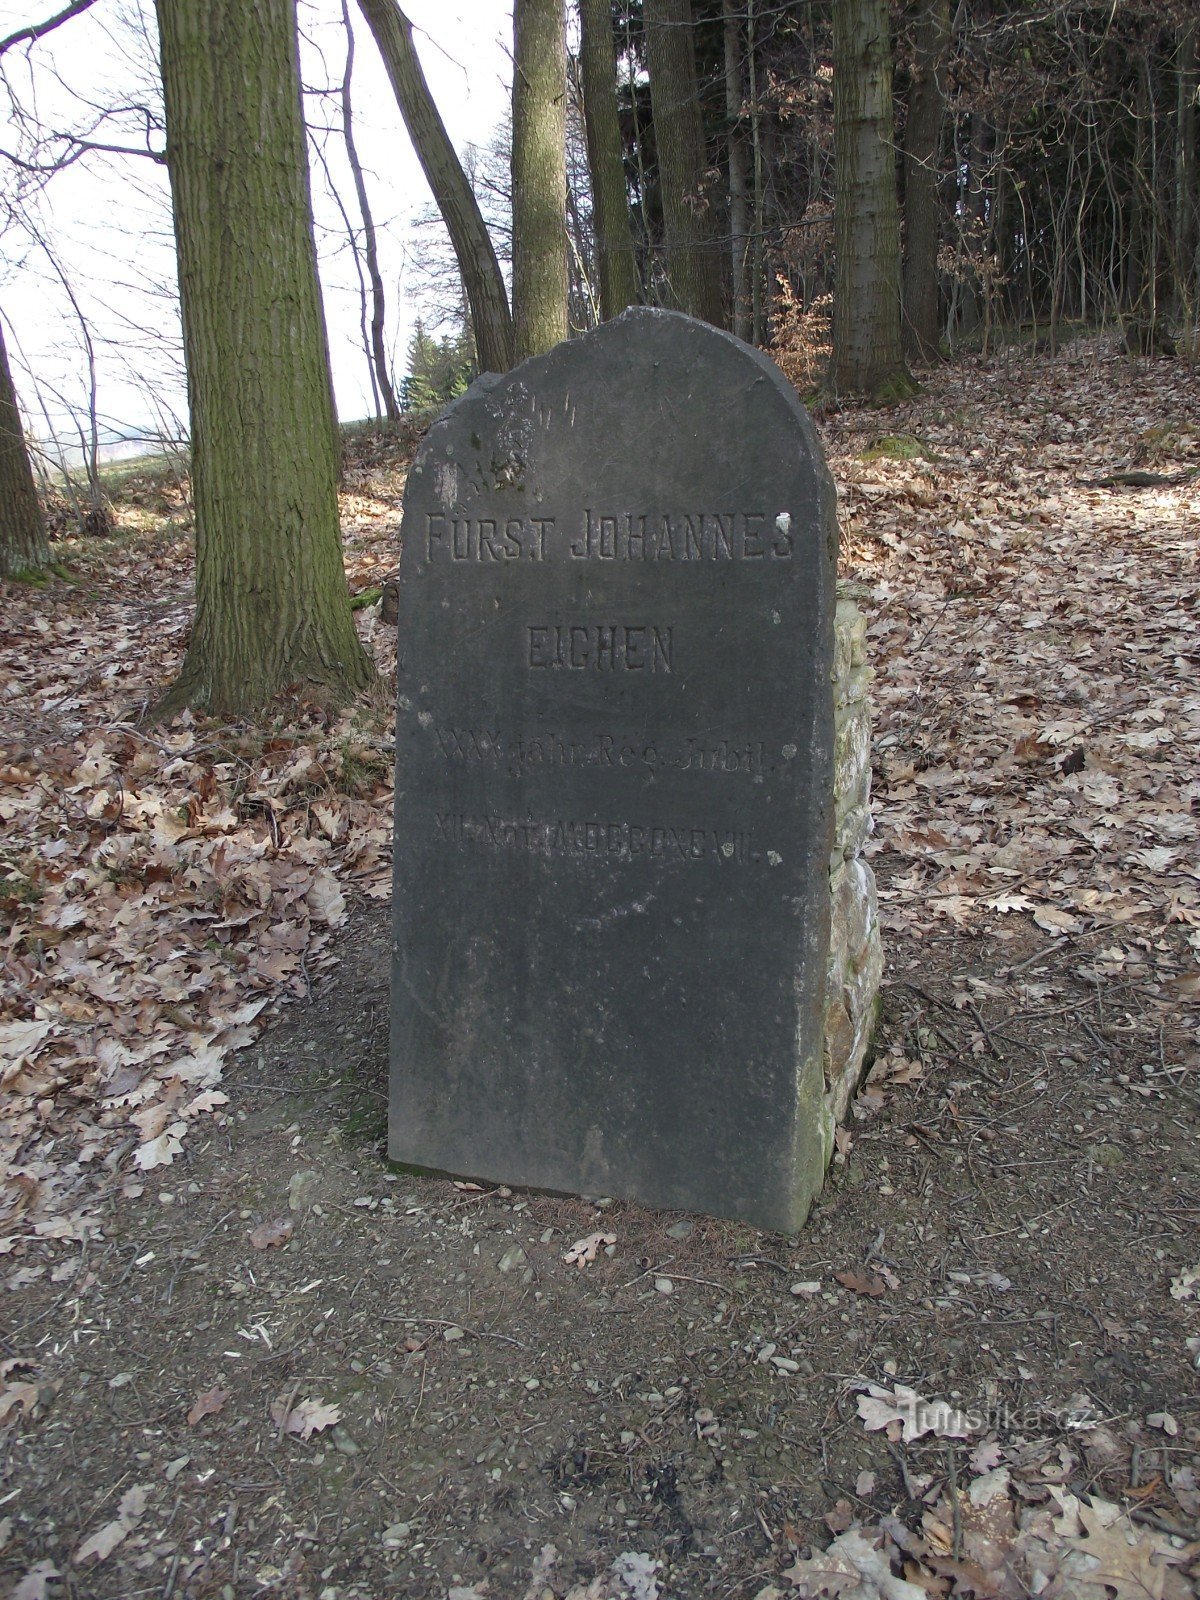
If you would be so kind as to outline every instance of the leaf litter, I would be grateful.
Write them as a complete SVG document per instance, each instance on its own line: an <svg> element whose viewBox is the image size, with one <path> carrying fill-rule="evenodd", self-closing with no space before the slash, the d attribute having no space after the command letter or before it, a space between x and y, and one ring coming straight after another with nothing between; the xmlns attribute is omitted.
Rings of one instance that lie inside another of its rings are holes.
<svg viewBox="0 0 1200 1600"><path fill-rule="evenodd" d="M117 1428L29 1366L4 1381L38 1387L33 1411L14 1401L5 1428L28 1462L71 1421L118 1485L169 1468L193 1542L186 1550L141 1516L88 1575L97 1594L130 1592L150 1572L181 1594L249 1581L259 1591L371 1596L393 1573L357 1578L379 1480L357 1501L323 1500L349 1528L320 1558L275 1507L259 1453L277 1460L298 1517L323 1502L309 1473L373 1462L402 1495L378 1520L405 1593L522 1595L539 1573L527 1506L571 1554L540 1573L544 1598L700 1593L712 1576L754 1593L1078 1594L1089 1600L1191 1592L1199 1504L1194 1417L1178 1390L1098 1416L1053 1397L1053 1377L1093 1318L1109 1384L1124 1397L1173 1355L1200 1362L1187 1187L1145 1182L1161 1209L1139 1221L1107 1155L1119 1141L1083 1127L1055 1150L1034 1128L1059 1065L1025 1041L1078 1034L1077 1090L1157 1129L1195 1088L1197 971L1194 486L1143 494L1090 481L1170 414L1179 467L1200 457L1198 399L1173 365L1131 365L1089 345L1076 360L947 368L894 423L935 448L912 461L861 460L876 420L851 407L821 420L842 494L847 561L869 619L877 720L875 865L897 978L889 989L882 1051L838 1141L830 1194L798 1241L749 1240L706 1220L684 1248L634 1207L590 1216L583 1203L413 1181L411 1203L345 1220L369 1182L321 1188L335 1151L303 1150L218 1252L221 1319L189 1295L189 1260L163 1248L176 1213L148 1218L149 1246L105 1243L111 1220L147 1211L155 1182L222 1172L246 1076L230 1059L331 972L352 906L389 893L390 743L385 708L327 723L304 706L284 707L268 732L188 721L142 730L139 696L171 675L186 623L178 546L105 550L101 595L13 592L0 695L17 716L0 756L4 949L0 1058L11 1113L0 1146L7 1213L0 1240L12 1287L82 1317L120 1261L129 1319L147 1341L152 1303L195 1319L196 1343L152 1372L118 1349L137 1381L105 1391ZM1100 1261L1050 1254L1039 1294L1035 1265L1076 1188L1113 1206L1112 1236L1151 1240L1114 1258L1129 1282L1114 1287ZM365 470L350 478L352 587L394 566L394 515ZM999 1370L1006 1405L1026 1386L1062 1419L1051 1429L978 1418L937 1372L968 1369ZM122 1522L95 1510L69 1540L36 1540L18 1519L17 1592L56 1593L55 1575L87 1539ZM400 1308L472 1339L386 1338L395 1309L390 1226L410 1237L422 1259ZM474 1522L510 1539L493 1580L455 1580ZM313 1180L294 1218L305 1248L255 1247L252 1236L292 1200L289 1179ZM729 1266L757 1249L789 1263L775 1289ZM833 1423L830 1398L846 1369L870 1373ZM390 647L370 609L357 616L386 671ZM620 1215L624 1269L594 1231ZM970 1433L907 1424L963 1411ZM44 1365L62 1373L71 1345L54 1335ZM1108 1047L1093 1064L1079 1016ZM523 1271L496 1274L495 1263L519 1247ZM879 1405L874 1432L855 1414L863 1398ZM923 1209L929 1195L954 1197L945 1218ZM954 1231L955 1209L971 1210L975 1236ZM169 1414L161 1445L137 1429ZM672 1296L652 1287L670 1259Z"/></svg>

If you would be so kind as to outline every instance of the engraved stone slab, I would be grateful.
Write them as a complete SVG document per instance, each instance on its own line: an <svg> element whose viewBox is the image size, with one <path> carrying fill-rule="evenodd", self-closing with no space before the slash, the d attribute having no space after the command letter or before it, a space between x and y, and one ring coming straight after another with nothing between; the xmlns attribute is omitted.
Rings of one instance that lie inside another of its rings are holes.
<svg viewBox="0 0 1200 1600"><path fill-rule="evenodd" d="M822 1103L822 1027L833 834L832 655L836 534L833 488L805 410L773 364L731 336L677 314L638 309L501 377L485 376L430 429L407 484L400 583L390 1157L481 1179L627 1198L788 1229L800 1225L823 1174L830 1131Z"/></svg>

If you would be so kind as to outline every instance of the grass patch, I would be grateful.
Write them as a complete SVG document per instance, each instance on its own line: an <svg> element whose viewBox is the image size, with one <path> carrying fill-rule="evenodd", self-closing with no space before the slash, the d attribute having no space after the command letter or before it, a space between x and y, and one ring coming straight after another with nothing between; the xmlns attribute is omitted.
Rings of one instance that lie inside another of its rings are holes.
<svg viewBox="0 0 1200 1600"><path fill-rule="evenodd" d="M893 373L881 382L871 391L869 402L872 408L882 409L913 398L920 392L920 383L906 370L902 369Z"/></svg>
<svg viewBox="0 0 1200 1600"><path fill-rule="evenodd" d="M860 455L859 459L865 462L871 462L883 459L899 461L925 460L930 461L934 459L933 454L923 441L911 434L883 435L872 442Z"/></svg>

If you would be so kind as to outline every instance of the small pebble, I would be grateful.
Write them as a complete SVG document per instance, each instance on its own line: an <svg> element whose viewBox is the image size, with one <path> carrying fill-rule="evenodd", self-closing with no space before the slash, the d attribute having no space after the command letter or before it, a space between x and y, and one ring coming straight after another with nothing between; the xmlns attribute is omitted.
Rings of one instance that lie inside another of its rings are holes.
<svg viewBox="0 0 1200 1600"><path fill-rule="evenodd" d="M656 1291L667 1296L674 1291L674 1281L667 1277L656 1277L654 1285Z"/></svg>

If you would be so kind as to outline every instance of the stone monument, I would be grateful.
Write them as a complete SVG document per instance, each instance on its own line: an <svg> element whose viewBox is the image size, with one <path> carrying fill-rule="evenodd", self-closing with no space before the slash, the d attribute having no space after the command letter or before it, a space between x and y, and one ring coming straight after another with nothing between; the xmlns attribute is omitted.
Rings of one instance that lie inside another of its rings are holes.
<svg viewBox="0 0 1200 1600"><path fill-rule="evenodd" d="M805 409L773 363L729 335L674 313L637 309L504 375L485 375L431 427L406 487L400 584L393 980L389 1154L392 1159L474 1178L619 1197L790 1230L803 1222L865 1052L879 970L873 883L859 853L868 828L862 618L835 597L837 534L833 487Z"/></svg>

